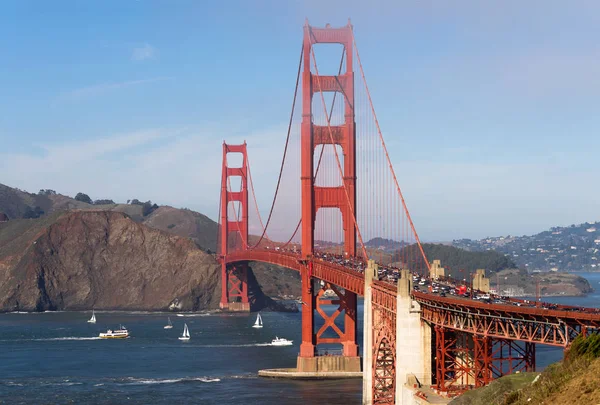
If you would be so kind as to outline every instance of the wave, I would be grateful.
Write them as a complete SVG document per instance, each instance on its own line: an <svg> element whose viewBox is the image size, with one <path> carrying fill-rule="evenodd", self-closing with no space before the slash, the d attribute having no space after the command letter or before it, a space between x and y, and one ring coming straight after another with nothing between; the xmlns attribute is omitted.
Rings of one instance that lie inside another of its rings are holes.
<svg viewBox="0 0 600 405"><path fill-rule="evenodd" d="M214 315L214 313L197 313L183 314L179 313L175 315L179 317L201 317Z"/></svg>
<svg viewBox="0 0 600 405"><path fill-rule="evenodd" d="M10 386L18 386L22 387L24 385L21 383L19 383L11 381L8 381L4 383L5 385Z"/></svg>
<svg viewBox="0 0 600 405"><path fill-rule="evenodd" d="M150 379L128 378L128 384L133 385L161 384L185 383L188 382L196 382L196 381L205 383L220 382L221 380L220 378L202 377L184 377L186 378L164 379Z"/></svg>

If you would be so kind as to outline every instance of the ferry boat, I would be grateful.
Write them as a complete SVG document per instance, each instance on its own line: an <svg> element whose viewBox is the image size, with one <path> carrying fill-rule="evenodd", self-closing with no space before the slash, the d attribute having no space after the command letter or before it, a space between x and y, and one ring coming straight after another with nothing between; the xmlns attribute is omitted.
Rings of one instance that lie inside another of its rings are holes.
<svg viewBox="0 0 600 405"><path fill-rule="evenodd" d="M114 331L110 329L105 333L101 333L100 332L99 337L103 339L119 339L128 338L129 336L128 330L123 326L120 326L119 329L115 330Z"/></svg>
<svg viewBox="0 0 600 405"><path fill-rule="evenodd" d="M273 339L271 344L274 346L288 346L293 344L291 340L288 340L284 338L280 338L276 336L275 339Z"/></svg>

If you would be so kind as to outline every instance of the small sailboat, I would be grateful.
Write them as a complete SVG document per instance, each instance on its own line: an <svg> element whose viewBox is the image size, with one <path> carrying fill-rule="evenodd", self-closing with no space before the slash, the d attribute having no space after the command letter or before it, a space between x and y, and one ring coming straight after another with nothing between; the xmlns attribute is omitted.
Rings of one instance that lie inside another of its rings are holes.
<svg viewBox="0 0 600 405"><path fill-rule="evenodd" d="M187 324L184 324L184 327L183 334L180 338L179 336L179 340L186 341L190 339L190 337L189 330Z"/></svg>
<svg viewBox="0 0 600 405"><path fill-rule="evenodd" d="M164 325L164 329L172 329L173 327L173 326L170 320L170 317L168 317L168 323L165 327Z"/></svg>
<svg viewBox="0 0 600 405"><path fill-rule="evenodd" d="M92 317L86 322L91 323L96 323L96 319L94 309L92 315Z"/></svg>
<svg viewBox="0 0 600 405"><path fill-rule="evenodd" d="M263 326L262 317L261 319L260 312L257 316L256 320L253 326L251 327L256 328L262 328Z"/></svg>

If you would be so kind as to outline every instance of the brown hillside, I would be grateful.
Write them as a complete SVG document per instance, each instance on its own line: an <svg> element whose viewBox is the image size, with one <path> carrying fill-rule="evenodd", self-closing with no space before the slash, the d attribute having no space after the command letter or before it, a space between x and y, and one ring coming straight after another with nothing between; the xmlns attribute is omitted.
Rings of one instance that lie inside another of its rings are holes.
<svg viewBox="0 0 600 405"><path fill-rule="evenodd" d="M186 209L178 209L168 206L161 206L142 221L147 226L169 232L180 236L187 237L191 239L204 249L210 249L213 253L216 249L216 242L217 238L218 224L202 214Z"/></svg>
<svg viewBox="0 0 600 405"><path fill-rule="evenodd" d="M34 194L23 191L0 184L0 211L6 214L11 220L13 219L22 218L28 207L33 208L38 206L47 213L51 211L52 206L52 202L47 196Z"/></svg>
<svg viewBox="0 0 600 405"><path fill-rule="evenodd" d="M192 241L138 224L122 213L101 211L72 211L35 220L10 221L0 226L0 310L72 310L92 308L130 310L134 309L163 310L178 301L180 309L189 310L217 307L219 298L218 266L213 257L197 249Z"/></svg>

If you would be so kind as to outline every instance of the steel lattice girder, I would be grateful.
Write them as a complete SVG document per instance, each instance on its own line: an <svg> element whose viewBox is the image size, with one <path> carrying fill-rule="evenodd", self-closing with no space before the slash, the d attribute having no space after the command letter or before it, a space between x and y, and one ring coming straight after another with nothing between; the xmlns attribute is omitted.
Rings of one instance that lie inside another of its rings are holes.
<svg viewBox="0 0 600 405"><path fill-rule="evenodd" d="M550 316L542 316L535 314L505 312L497 308L484 308L478 308L474 310L467 306L460 305L462 301L468 304L468 300L456 300L456 303L448 304L439 297L423 299L419 296L417 300L421 305L423 319L433 324L460 331L497 338L544 344L555 346L566 347L581 333L598 330L598 323L590 320L588 325L582 324L583 320L558 318ZM512 310L507 304L503 306ZM552 315L546 311L545 315ZM499 304L494 307L503 307Z"/></svg>

